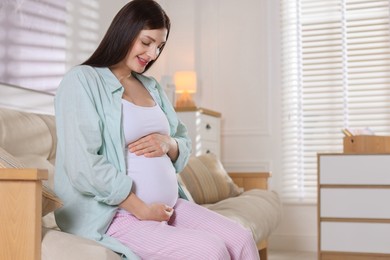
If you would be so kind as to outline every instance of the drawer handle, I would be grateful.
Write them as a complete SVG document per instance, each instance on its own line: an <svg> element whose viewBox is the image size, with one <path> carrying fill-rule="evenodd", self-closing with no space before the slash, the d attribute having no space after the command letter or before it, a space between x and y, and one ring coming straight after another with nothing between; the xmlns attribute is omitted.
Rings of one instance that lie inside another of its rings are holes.
<svg viewBox="0 0 390 260"><path fill-rule="evenodd" d="M211 125L210 124L206 124L206 129L209 130L211 129Z"/></svg>

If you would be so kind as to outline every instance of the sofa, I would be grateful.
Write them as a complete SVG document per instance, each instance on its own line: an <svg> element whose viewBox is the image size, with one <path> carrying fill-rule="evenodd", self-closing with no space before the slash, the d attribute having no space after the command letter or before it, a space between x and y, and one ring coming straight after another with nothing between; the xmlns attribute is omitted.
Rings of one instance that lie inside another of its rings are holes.
<svg viewBox="0 0 390 260"><path fill-rule="evenodd" d="M63 205L53 190L53 184L56 144L55 123L54 116L21 111L4 108L0 108L0 199L2 208L0 212L0 246L0 259L44 259L50 260L121 259L119 255L94 241L63 232L57 227L53 212ZM206 207L240 223L251 231L258 247L261 260L267 260L267 239L279 224L282 216L282 209L280 200L276 192L268 190L267 183L270 173L227 173L222 164L214 155L208 154L190 158L187 166L178 176L178 180L182 185L190 200Z"/></svg>

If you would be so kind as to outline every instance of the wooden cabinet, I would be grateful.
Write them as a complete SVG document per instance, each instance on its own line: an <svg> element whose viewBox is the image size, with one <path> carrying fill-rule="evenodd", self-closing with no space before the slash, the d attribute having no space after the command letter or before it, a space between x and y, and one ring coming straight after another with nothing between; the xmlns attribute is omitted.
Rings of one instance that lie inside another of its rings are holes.
<svg viewBox="0 0 390 260"><path fill-rule="evenodd" d="M186 126L188 130L189 135L192 141L192 155L199 155L207 153L211 153L215 154L219 159L221 155L221 113L202 108L176 108L177 113L179 118Z"/></svg>
<svg viewBox="0 0 390 260"><path fill-rule="evenodd" d="M319 232L318 251L320 260L337 260L341 259L356 260L371 260L390 259L390 154L318 154L318 228Z"/></svg>

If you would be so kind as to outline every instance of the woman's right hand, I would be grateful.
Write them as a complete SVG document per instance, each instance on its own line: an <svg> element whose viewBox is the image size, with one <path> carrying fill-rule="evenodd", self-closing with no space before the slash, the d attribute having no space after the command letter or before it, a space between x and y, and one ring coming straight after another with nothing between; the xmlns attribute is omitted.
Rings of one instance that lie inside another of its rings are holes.
<svg viewBox="0 0 390 260"><path fill-rule="evenodd" d="M169 220L173 213L174 209L164 204L156 204L158 203L154 204L148 205L149 210L147 212L144 217L138 219L142 220L146 220L163 221L169 221Z"/></svg>
<svg viewBox="0 0 390 260"><path fill-rule="evenodd" d="M129 196L118 206L124 209L131 213L136 217L141 220L164 221L168 221L172 215L174 210L170 207L164 204L156 203L148 205L132 192L131 192Z"/></svg>

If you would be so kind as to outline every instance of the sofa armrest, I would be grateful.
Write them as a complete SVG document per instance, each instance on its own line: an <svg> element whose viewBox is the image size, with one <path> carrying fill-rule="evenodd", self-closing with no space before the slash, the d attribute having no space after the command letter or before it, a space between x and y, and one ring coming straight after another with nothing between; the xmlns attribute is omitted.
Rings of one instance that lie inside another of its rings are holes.
<svg viewBox="0 0 390 260"><path fill-rule="evenodd" d="M41 260L41 239L42 195L42 180L48 179L48 171L37 169L20 169L2 168L0 171L0 203L1 207L0 214L0 244L2 248L0 251L0 259L14 259L18 260L27 259Z"/></svg>
<svg viewBox="0 0 390 260"><path fill-rule="evenodd" d="M268 188L268 178L272 175L268 172L235 172L233 173L229 173L229 175L236 184L240 187L244 188L244 192L245 191L252 189L262 189L267 190Z"/></svg>

